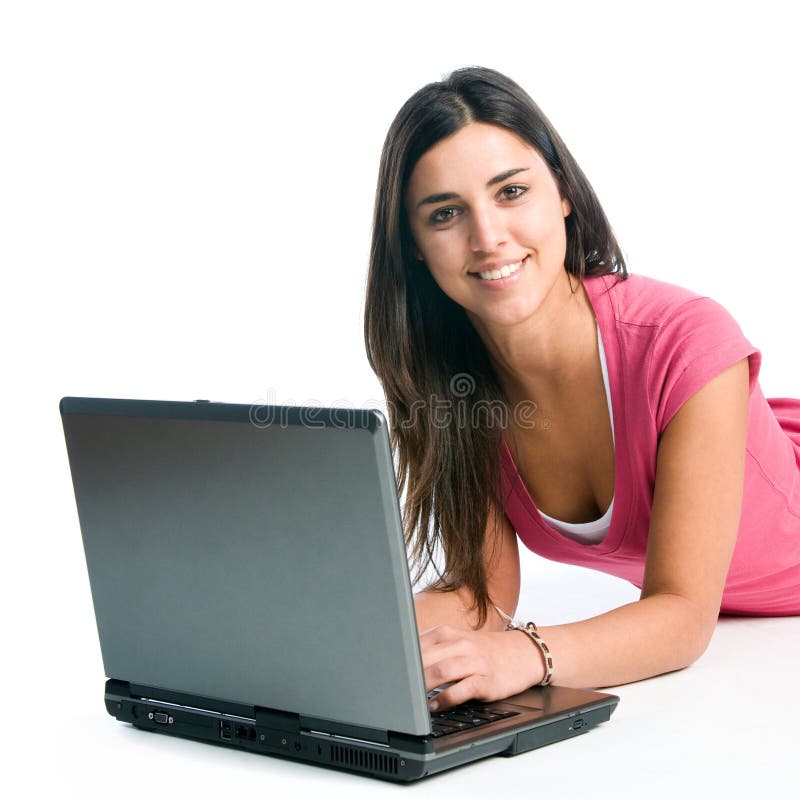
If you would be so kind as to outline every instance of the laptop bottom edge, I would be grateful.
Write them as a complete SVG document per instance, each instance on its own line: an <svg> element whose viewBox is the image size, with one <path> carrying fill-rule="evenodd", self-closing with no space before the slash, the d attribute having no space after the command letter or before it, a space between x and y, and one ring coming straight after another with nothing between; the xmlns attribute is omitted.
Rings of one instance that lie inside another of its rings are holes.
<svg viewBox="0 0 800 800"><path fill-rule="evenodd" d="M291 715L273 711L267 721L258 713L247 712L245 707L216 710L175 703L131 693L129 683L111 680L106 683L105 704L110 715L139 729L293 760L394 782L410 782L493 755L512 756L584 733L609 719L616 705L617 698L612 696L607 701L582 710L581 714L544 720L483 737L450 748L425 737L393 735L388 744L378 743L311 730L300 729Z"/></svg>

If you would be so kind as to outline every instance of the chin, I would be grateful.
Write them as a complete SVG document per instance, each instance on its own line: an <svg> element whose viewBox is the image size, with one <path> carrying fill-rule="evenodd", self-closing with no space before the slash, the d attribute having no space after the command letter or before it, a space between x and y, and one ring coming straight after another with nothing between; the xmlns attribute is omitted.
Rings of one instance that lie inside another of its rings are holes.
<svg viewBox="0 0 800 800"><path fill-rule="evenodd" d="M472 310L465 309L468 316L475 325L507 327L517 325L527 320L535 311L537 306L528 302L515 304L500 308L496 308L489 310L484 308Z"/></svg>

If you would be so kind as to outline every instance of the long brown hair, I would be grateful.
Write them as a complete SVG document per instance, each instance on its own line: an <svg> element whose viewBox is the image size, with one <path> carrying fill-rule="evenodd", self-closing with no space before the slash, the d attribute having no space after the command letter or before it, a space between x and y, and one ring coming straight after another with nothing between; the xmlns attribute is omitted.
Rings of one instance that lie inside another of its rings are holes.
<svg viewBox="0 0 800 800"><path fill-rule="evenodd" d="M445 566L433 588L446 591L466 587L473 593L480 626L486 622L489 604L483 545L490 507L500 514L505 506L500 492L502 431L508 414L507 403L484 345L464 311L437 286L426 266L417 260L404 200L410 174L421 156L435 144L472 122L486 122L508 129L532 145L544 159L572 210L565 220L567 239L565 270L580 280L585 276L616 273L622 281L628 277L623 256L592 187L549 121L525 91L504 75L487 68L472 67L455 70L443 80L426 85L407 100L390 126L382 149L375 203L364 324L367 357L385 392L399 492L405 495L403 526L417 582L441 548Z"/></svg>

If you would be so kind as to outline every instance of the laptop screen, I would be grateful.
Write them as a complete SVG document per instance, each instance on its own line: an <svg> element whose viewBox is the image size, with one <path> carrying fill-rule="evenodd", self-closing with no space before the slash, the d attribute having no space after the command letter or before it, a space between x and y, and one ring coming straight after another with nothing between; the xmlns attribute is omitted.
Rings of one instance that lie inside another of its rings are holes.
<svg viewBox="0 0 800 800"><path fill-rule="evenodd" d="M294 413L254 424L249 406L64 399L62 413L106 675L138 684L375 728L422 734L430 730L396 490L385 419L377 412L347 417L316 408L314 425L306 424Z"/></svg>

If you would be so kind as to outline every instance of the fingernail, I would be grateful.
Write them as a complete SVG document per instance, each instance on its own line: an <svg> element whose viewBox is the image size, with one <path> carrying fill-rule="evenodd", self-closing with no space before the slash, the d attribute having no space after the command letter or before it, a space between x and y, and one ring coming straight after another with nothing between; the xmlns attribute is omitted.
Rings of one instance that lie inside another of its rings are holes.
<svg viewBox="0 0 800 800"><path fill-rule="evenodd" d="M433 700L429 702L429 707L430 711L434 711L438 710L439 706L438 702L435 700Z"/></svg>

